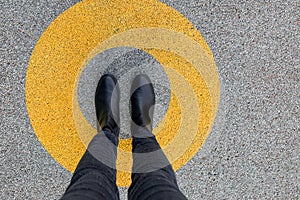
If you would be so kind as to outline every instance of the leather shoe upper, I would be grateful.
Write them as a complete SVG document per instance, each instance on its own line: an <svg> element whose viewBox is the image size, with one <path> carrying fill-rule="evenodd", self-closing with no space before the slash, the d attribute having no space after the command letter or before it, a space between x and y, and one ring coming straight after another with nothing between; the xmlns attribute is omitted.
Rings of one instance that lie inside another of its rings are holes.
<svg viewBox="0 0 300 200"><path fill-rule="evenodd" d="M107 128L109 129L118 136L119 136L119 130L120 118L119 109L120 95L120 91L119 87L117 83L117 79L112 75L111 74L107 74L102 76L98 83L98 84L95 95L95 99L96 115L99 123L97 127L98 131L102 129Z"/></svg>
<svg viewBox="0 0 300 200"><path fill-rule="evenodd" d="M141 74L136 77L133 82L131 88L131 108L132 128L133 134L137 134L138 131L142 129L146 129L151 132L152 132L153 115L155 102L155 97L153 85L151 82L150 78L146 75L145 74Z"/></svg>

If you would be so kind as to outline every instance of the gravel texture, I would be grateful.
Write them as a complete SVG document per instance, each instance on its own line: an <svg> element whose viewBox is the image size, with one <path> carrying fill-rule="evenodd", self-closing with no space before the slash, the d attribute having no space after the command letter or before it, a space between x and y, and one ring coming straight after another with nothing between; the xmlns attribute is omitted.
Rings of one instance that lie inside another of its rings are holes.
<svg viewBox="0 0 300 200"><path fill-rule="evenodd" d="M221 81L221 100L219 112L214 128L203 147L191 161L177 172L179 186L188 199L299 199L299 154L299 142L300 66L300 35L300 2L296 0L269 0L263 1L245 0L164 0L163 2L173 7L187 17L203 35L214 54ZM1 13L0 18L0 107L0 185L0 199L58 199L63 193L69 183L72 174L59 165L45 150L36 137L28 118L25 101L25 78L29 59L35 45L42 33L57 16L77 2L69 0L62 1L54 0L28 1L20 0L8 1L0 0ZM126 199L126 188L120 188L121 199ZM168 83L164 74L160 74L164 83L166 91L168 91ZM166 95L163 102L162 111L167 109L168 95ZM85 116L92 116L92 112L86 109ZM90 105L81 104L83 110ZM135 53L124 56L129 59ZM81 84L85 83L83 75ZM159 76L153 72L152 76Z"/></svg>

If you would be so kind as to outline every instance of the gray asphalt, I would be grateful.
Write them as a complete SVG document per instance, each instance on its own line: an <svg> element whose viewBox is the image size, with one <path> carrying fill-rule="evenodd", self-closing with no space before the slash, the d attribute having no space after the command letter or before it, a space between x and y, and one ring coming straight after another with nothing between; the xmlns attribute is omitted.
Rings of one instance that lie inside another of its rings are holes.
<svg viewBox="0 0 300 200"><path fill-rule="evenodd" d="M177 172L178 184L184 194L190 199L300 199L299 160L300 106L300 29L300 2L296 0L269 0L265 1L245 0L166 0L162 2L171 6L186 16L197 28L205 38L215 57L221 81L221 102L218 116L211 134L204 145L194 158ZM52 0L31 1L13 0L8 1L0 0L1 15L0 22L0 130L0 199L57 199L62 195L70 181L72 174L62 167L50 156L39 142L30 124L27 113L25 99L25 78L30 56L37 41L46 28L57 16L77 2L69 0L64 1ZM167 80L164 74L152 72L151 76L164 80L163 84L167 95L161 95L162 102L161 111L166 112L169 97ZM126 188L120 188L121 199L126 199ZM87 108L85 112L87 118L93 114ZM91 104L81 103L83 110ZM84 86L84 75L81 80ZM127 59L134 55L128 54ZM161 69L158 63L156 68Z"/></svg>

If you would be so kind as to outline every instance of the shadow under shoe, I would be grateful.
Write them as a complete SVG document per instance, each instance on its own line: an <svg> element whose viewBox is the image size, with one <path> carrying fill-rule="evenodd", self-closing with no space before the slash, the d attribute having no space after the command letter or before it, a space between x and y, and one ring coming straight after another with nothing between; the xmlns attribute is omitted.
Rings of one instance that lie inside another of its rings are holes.
<svg viewBox="0 0 300 200"><path fill-rule="evenodd" d="M98 83L95 95L95 102L97 121L98 121L97 126L98 133L99 131L107 128L108 129L118 137L119 137L120 127L119 129L120 121L120 113L119 109L120 97L120 90L118 85L117 80L113 75L109 74L104 74L101 78Z"/></svg>
<svg viewBox="0 0 300 200"><path fill-rule="evenodd" d="M142 138L145 137L149 137L153 136L152 133L153 115L154 111L155 99L155 95L153 85L149 77L145 74L142 74L135 77L131 87L131 94L132 94L130 99L131 103L131 117L132 121L131 124L132 136Z"/></svg>

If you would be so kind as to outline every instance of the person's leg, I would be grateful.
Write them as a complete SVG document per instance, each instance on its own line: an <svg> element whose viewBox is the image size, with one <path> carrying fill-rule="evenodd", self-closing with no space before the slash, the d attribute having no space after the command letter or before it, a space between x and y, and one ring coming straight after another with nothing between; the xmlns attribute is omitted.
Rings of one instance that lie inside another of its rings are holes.
<svg viewBox="0 0 300 200"><path fill-rule="evenodd" d="M151 199L156 200L165 199L169 200L178 199L187 199L180 191L178 187L174 170L166 157L152 132L153 107L155 103L155 97L153 87L149 78L145 75L140 75L133 81L131 101L132 117L132 131L133 139L132 143L133 149L132 183L128 191L128 200L147 200Z"/></svg>
<svg viewBox="0 0 300 200"><path fill-rule="evenodd" d="M178 187L175 174L173 168L172 168L156 140L155 136L145 138L139 138L133 137L133 164L132 183L129 189L128 194L128 198L131 200L142 200L151 199L155 200L164 199L187 199L180 191Z"/></svg>
<svg viewBox="0 0 300 200"><path fill-rule="evenodd" d="M105 129L97 134L93 139L89 145L87 150L80 161L72 177L71 182L61 200L95 200L104 199L102 200L111 199L119 199L119 194L118 189L116 185L116 176L115 163L116 157L117 139L114 135L109 129Z"/></svg>
<svg viewBox="0 0 300 200"><path fill-rule="evenodd" d="M119 89L117 85L117 80L111 75L104 75L100 80L97 87L95 98L96 113L99 124L97 124L98 134L93 138L78 165L71 180L71 182L61 200L83 200L104 199L102 200L111 199L119 199L119 193L116 184L116 162L120 120L119 113L119 104L120 98Z"/></svg>

